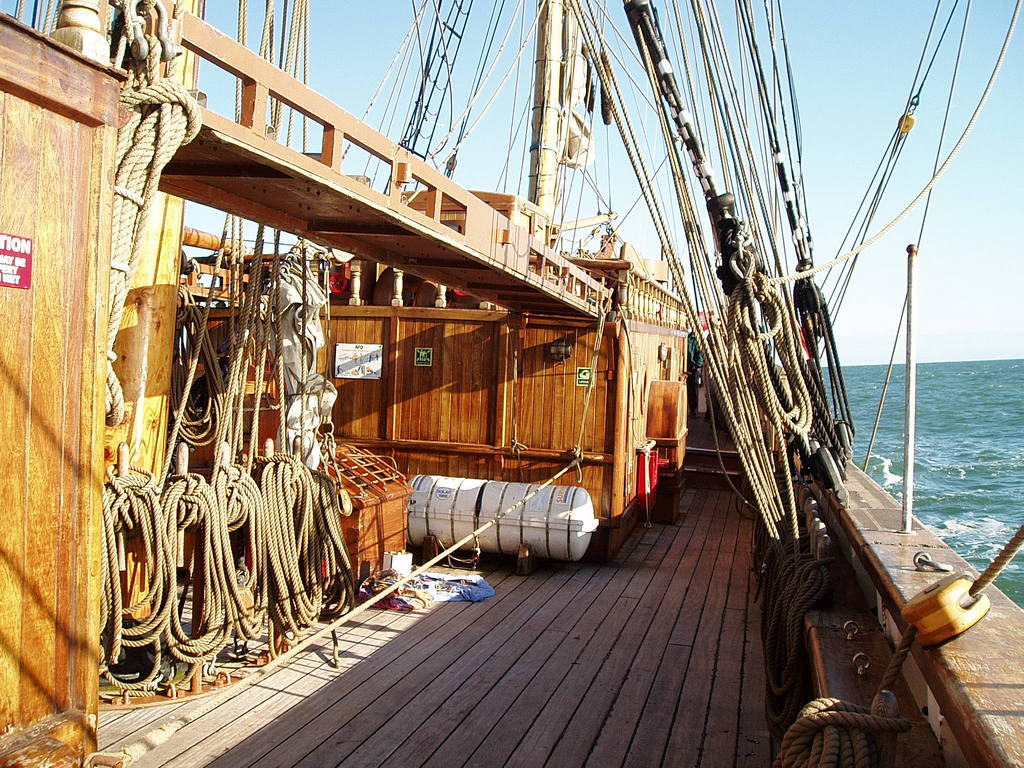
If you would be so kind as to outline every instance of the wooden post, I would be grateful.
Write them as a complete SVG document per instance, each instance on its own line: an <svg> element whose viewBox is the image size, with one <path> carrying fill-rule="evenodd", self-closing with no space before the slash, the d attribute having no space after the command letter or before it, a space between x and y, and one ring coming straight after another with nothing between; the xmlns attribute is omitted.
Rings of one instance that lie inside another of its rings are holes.
<svg viewBox="0 0 1024 768"><path fill-rule="evenodd" d="M168 405L182 240L184 200L159 192L153 203L149 221L145 222L138 266L127 299L120 332L114 347L119 360L113 365L122 383L128 415L127 424L108 430L105 446L108 463L112 458L111 448L123 440L129 444L133 464L153 473L162 472L166 446ZM193 54L184 53L179 61L176 77L189 88L194 88L197 72L197 60ZM182 0L183 11L194 13L198 10L198 0Z"/></svg>
<svg viewBox="0 0 1024 768"><path fill-rule="evenodd" d="M362 284L363 261L358 259L351 260L350 297L347 302L351 306L358 306L362 304L361 296Z"/></svg>
<svg viewBox="0 0 1024 768"><path fill-rule="evenodd" d="M393 270L393 292L391 300L391 305L397 307L403 306L404 274L402 270L395 268Z"/></svg>
<svg viewBox="0 0 1024 768"><path fill-rule="evenodd" d="M611 507L607 514L610 519L620 516L625 509L627 492L626 481L628 473L627 466L630 457L628 436L630 415L628 410L633 404L629 402L629 385L631 360L624 330L616 324L612 326L615 336L617 349L613 355L616 384L613 409L616 415L614 429L614 445L613 450L614 460L611 479ZM608 368L612 368L611 361Z"/></svg>
<svg viewBox="0 0 1024 768"><path fill-rule="evenodd" d="M80 52L85 56L103 65L109 65L109 46L102 25L100 11L100 0L63 0L57 25L52 35L54 39Z"/></svg>

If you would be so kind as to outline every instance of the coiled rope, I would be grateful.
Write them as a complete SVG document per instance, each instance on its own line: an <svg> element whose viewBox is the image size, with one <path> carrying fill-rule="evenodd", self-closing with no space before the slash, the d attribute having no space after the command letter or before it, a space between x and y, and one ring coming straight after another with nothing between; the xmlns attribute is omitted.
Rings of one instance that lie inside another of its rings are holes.
<svg viewBox="0 0 1024 768"><path fill-rule="evenodd" d="M760 551L758 561L762 563L759 583L763 590L763 618L761 629L765 658L766 680L766 714L773 737L780 739L789 724L794 721L807 699L809 690L803 622L806 611L821 601L830 593L831 583L826 561L818 560L805 552L796 552L779 541L770 539L759 529Z"/></svg>
<svg viewBox="0 0 1024 768"><path fill-rule="evenodd" d="M229 699L246 689L257 684L296 656L386 598L412 580L477 538L499 522L502 518L530 501L538 494L576 467L581 461L580 457L575 457L543 483L539 485L519 500L414 570L407 576L398 580L368 600L343 613L267 663L233 685L210 697L186 714L157 726L142 736L125 745L116 753L101 753L104 759L126 766L165 743L179 731L204 716Z"/></svg>
<svg viewBox="0 0 1024 768"><path fill-rule="evenodd" d="M819 698L811 702L800 711L798 718L786 732L782 742L780 752L773 765L777 768L828 768L834 766L841 768L857 768L878 765L881 757L881 748L875 734L897 734L909 730L912 724L905 717L876 714L863 707L833 698Z"/></svg>
<svg viewBox="0 0 1024 768"><path fill-rule="evenodd" d="M110 469L103 491L101 562L105 565L101 603L101 671L120 691L140 691L150 689L157 681L162 661L161 640L167 628L174 600L175 574L160 495L152 474L132 466L129 471L116 475ZM146 562L155 564L150 575L150 588L144 600L135 605L125 606L121 587L119 555L123 550L121 543L131 533L144 543ZM110 672L110 666L119 663L123 648L140 648L153 647L153 659L151 669L134 680L123 680ZM146 618L135 618L126 626L123 613L139 614L148 609L149 613Z"/></svg>
<svg viewBox="0 0 1024 768"><path fill-rule="evenodd" d="M172 78L174 62L168 63L168 77L160 76L162 46L155 36L148 36L149 52L145 62L137 62L130 67L128 81L120 97L120 105L131 114L126 124L118 131L114 188L108 334L107 340L108 362L106 393L106 423L112 427L124 422L126 415L123 390L112 365L117 356L114 350L128 293L139 261L139 246L158 187L162 170L181 146L188 143L197 135L202 123L201 108L185 87ZM151 0L143 4L143 9L154 6Z"/></svg>

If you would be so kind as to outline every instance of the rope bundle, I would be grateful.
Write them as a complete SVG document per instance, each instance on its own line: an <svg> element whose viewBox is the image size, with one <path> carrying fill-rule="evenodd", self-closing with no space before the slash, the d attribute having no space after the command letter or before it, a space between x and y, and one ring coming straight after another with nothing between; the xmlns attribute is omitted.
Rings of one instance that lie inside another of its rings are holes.
<svg viewBox="0 0 1024 768"><path fill-rule="evenodd" d="M294 456L279 453L256 460L260 470L259 483L266 507L262 535L266 550L268 581L267 604L273 626L294 636L313 624L321 615L336 616L348 609L354 602L354 580L340 525L342 509L336 484L329 476L309 469Z"/></svg>
<svg viewBox="0 0 1024 768"><path fill-rule="evenodd" d="M101 558L104 565L103 591L101 601L101 664L105 671L119 662L124 648L153 647L152 669L133 681L120 680L113 674L107 675L120 690L143 690L152 686L159 676L162 659L161 639L167 628L174 605L175 583L174 561L159 490L150 474L133 466L130 472L118 476L110 475L103 489L103 531ZM146 563L153 563L148 593L137 605L125 606L121 586L119 555L121 548L118 543L130 533L144 543ZM147 610L150 615L125 623L124 613L140 614Z"/></svg>
<svg viewBox="0 0 1024 768"><path fill-rule="evenodd" d="M780 739L807 700L809 688L803 622L805 612L826 597L832 587L826 561L818 560L807 554L794 551L781 543L769 541L758 561L763 562L760 583L764 591L762 633L767 681L766 700L766 715L774 737Z"/></svg>
<svg viewBox="0 0 1024 768"><path fill-rule="evenodd" d="M833 698L819 698L811 702L800 711L798 718L785 734L780 751L773 765L777 768L868 768L879 764L881 750L877 736L884 734L896 734L908 731L912 724L904 717L875 714L863 707Z"/></svg>
<svg viewBox="0 0 1024 768"><path fill-rule="evenodd" d="M196 546L200 552L201 572L193 574L194 588L197 581L203 591L203 609L201 617L193 614L191 634L183 627L179 610L172 610L168 634L164 639L168 650L181 662L198 663L215 655L224 647L233 633L245 639L254 639L258 630L251 620L252 600L245 601L238 583L229 530L226 502L202 476L191 473L172 477L163 494L164 515L173 528L172 535L190 528L196 532Z"/></svg>
<svg viewBox="0 0 1024 768"><path fill-rule="evenodd" d="M202 124L201 108L185 87L171 78L161 77L159 71L161 46L155 37L149 37L149 55L145 63L132 68L129 80L120 98L120 105L131 113L127 123L118 131L114 188L111 265L109 293L108 359L106 402L106 422L110 427L123 423L126 415L123 391L112 364L116 357L114 346L120 327L126 299L139 261L139 245L153 200L157 192L161 172L181 145L189 143L197 134Z"/></svg>

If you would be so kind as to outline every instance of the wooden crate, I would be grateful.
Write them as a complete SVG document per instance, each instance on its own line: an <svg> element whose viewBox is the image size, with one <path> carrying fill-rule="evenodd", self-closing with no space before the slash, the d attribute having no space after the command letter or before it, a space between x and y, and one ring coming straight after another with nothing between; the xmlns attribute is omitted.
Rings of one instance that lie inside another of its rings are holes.
<svg viewBox="0 0 1024 768"><path fill-rule="evenodd" d="M405 478L387 459L348 445L341 445L337 452L337 468L332 470L352 499L353 512L342 519L342 527L354 568L360 580L383 568L384 552L404 550L406 545L407 515L408 499L412 491Z"/></svg>

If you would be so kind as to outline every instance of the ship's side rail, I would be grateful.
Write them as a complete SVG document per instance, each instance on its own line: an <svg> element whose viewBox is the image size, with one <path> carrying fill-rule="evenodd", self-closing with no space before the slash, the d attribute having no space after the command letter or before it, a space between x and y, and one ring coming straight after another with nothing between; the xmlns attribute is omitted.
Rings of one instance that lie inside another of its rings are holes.
<svg viewBox="0 0 1024 768"><path fill-rule="evenodd" d="M921 713L926 715L944 750L947 765L981 765L1007 768L1024 765L1024 666L1019 662L1024 655L1024 611L1000 591L990 587L985 593L993 604L988 615L970 631L928 650L916 643L903 671ZM899 533L901 506L868 476L851 465L848 478L849 504L843 508L830 494L818 493L822 515L837 546L852 566L861 588L890 641L895 644L906 627L899 612L908 600L944 575L916 569L913 556L922 551L956 571L977 572L927 527L916 521L912 534Z"/></svg>
<svg viewBox="0 0 1024 768"><path fill-rule="evenodd" d="M182 149L163 172L162 190L298 234L315 241L461 289L519 311L541 311L594 317L606 290L602 281L576 266L501 213L368 125L198 18L186 13L182 19L182 45L206 63L236 78L242 89L240 121L203 108L204 127L197 140ZM275 103L285 105L323 129L318 153L304 153L277 141L268 115ZM348 152L377 160L386 168L386 186L377 190L370 179L343 171L342 162ZM442 210L461 212L457 228L442 219ZM412 206L413 194L426 202Z"/></svg>

